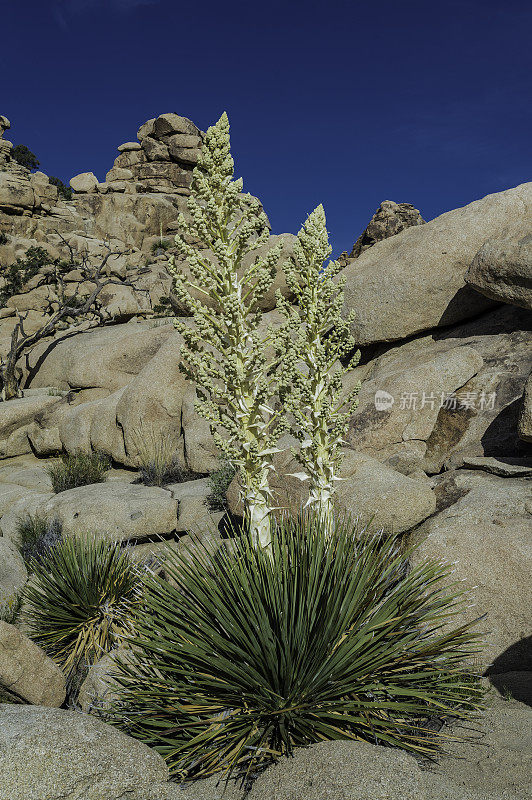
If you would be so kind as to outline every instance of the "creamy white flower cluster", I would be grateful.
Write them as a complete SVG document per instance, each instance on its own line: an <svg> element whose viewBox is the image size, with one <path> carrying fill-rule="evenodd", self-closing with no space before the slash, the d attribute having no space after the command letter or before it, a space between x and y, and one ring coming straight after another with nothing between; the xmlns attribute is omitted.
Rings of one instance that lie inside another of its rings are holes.
<svg viewBox="0 0 532 800"><path fill-rule="evenodd" d="M281 244L244 266L244 257L265 243L269 237L268 221L257 198L242 193L242 179L234 180L234 164L230 151L229 124L226 113L207 131L198 165L194 171L187 218L180 216L180 232L174 240L188 272L172 257L169 262L178 299L193 314L194 328L182 322L175 323L183 336L181 370L197 385L197 412L208 420L217 446L240 471L244 504L255 541L267 549L271 543L270 518L274 503L269 481L280 435L290 428L302 443L297 458L306 471L297 476L310 482L310 502L328 514L340 459L339 449L358 388L342 399L342 375L357 363L357 353L344 368L340 363L355 347L349 333L351 318L342 319L343 283L334 281L341 268L336 261L322 266L331 253L323 208L319 206L308 218L298 236L294 260L284 264L285 278L296 302L295 308L277 291L277 305L286 319L281 325L262 330L260 303L270 288L279 267ZM294 421L289 425L287 412Z"/></svg>

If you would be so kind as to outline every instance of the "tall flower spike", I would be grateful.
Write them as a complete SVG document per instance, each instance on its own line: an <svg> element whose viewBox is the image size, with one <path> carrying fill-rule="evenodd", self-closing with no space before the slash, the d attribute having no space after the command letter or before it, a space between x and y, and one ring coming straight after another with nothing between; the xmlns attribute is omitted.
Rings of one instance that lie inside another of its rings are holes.
<svg viewBox="0 0 532 800"><path fill-rule="evenodd" d="M261 319L259 303L272 284L281 249L274 248L245 268L242 263L244 256L266 242L269 235L267 219L257 199L242 193L242 180L233 180L234 165L230 150L229 122L225 112L216 124L207 130L197 167L193 173L192 189L188 204L189 222L180 216L180 232L174 241L191 274L186 274L172 257L168 266L175 279L175 292L179 299L192 313L195 325L193 330L181 321L175 324L184 337L180 369L196 383L199 400L196 405L197 412L208 420L215 442L227 459L240 469L244 505L254 540L263 548L271 547L270 519L272 503L268 480L278 439L287 426L273 407L278 388L278 370L282 359L281 355L269 356L269 340L257 330Z"/></svg>
<svg viewBox="0 0 532 800"><path fill-rule="evenodd" d="M319 205L308 217L299 233L295 248L296 260L284 265L287 283L296 298L297 308L291 308L278 292L276 303L295 332L293 336L286 330L285 348L293 347L293 354L281 392L286 410L292 413L294 420L292 432L301 442L300 450L293 453L305 471L295 474L300 480L309 481L309 497L307 505L315 507L330 523L332 519L332 500L341 460L341 447L351 411L356 407L360 383L344 398L342 390L342 377L357 365L360 355L358 350L344 368L339 361L354 350L355 343L350 333L351 315L345 320L341 315L344 280L333 281L343 267L333 260L324 267L324 262L331 254L323 206Z"/></svg>

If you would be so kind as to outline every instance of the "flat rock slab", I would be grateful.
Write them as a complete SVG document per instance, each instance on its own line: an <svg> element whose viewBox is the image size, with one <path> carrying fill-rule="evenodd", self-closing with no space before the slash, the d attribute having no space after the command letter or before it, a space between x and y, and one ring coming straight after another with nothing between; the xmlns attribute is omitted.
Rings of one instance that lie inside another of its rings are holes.
<svg viewBox="0 0 532 800"><path fill-rule="evenodd" d="M158 534L168 534L176 529L178 514L178 502L172 498L171 494L163 489L113 480L114 481L88 485L68 490L55 495L40 507L39 511L50 518L57 518L62 524L64 533L71 535L82 535L88 533L100 534L113 541L135 540Z"/></svg>
<svg viewBox="0 0 532 800"><path fill-rule="evenodd" d="M462 588L470 591L469 607L461 611L456 623L487 615L477 627L482 633L482 650L475 658L492 673L529 669L532 662L532 643L530 617L532 601L532 485L527 478L501 478L482 471L461 469L442 475L436 482L436 495L440 511L420 526L414 534L422 542L412 555L414 563L432 559L454 563L454 580L463 581Z"/></svg>
<svg viewBox="0 0 532 800"><path fill-rule="evenodd" d="M150 786L168 780L168 769L162 757L142 743L90 716L77 712L33 706L23 706L0 704L0 800L116 800L127 797L141 797Z"/></svg>
<svg viewBox="0 0 532 800"><path fill-rule="evenodd" d="M506 462L492 457L483 457L463 456L463 466L470 469L479 469L501 477L525 477L532 476L532 464Z"/></svg>
<svg viewBox="0 0 532 800"><path fill-rule="evenodd" d="M5 483L10 484L16 484L31 490L41 492L48 492L52 491L52 483L47 471L46 466L29 466L13 464L14 465L7 464L0 466L0 485Z"/></svg>

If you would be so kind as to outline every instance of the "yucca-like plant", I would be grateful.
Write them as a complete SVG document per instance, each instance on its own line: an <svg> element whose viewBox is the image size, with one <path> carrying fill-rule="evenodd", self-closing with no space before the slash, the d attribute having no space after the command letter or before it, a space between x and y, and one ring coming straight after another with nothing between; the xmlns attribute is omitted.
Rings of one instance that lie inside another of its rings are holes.
<svg viewBox="0 0 532 800"><path fill-rule="evenodd" d="M407 560L394 539L357 533L347 521L336 522L330 536L325 536L322 514L292 522L285 519L273 533L271 553L256 547L248 533L234 540L231 552L220 550L214 565L209 550L190 559L184 554L170 552L164 566L173 583L151 575L148 582L145 613L138 622L131 661L116 666L120 698L112 710L111 720L164 755L174 776L182 780L224 771L242 775L258 769L299 746L330 739L362 739L427 755L437 749L443 738L431 731L430 717L465 718L478 708L483 689L465 663L475 649L476 636L470 624L448 627L463 600L459 590L442 588L450 570L431 562L407 571Z"/></svg>
<svg viewBox="0 0 532 800"><path fill-rule="evenodd" d="M78 667L94 663L115 647L120 646L126 636L133 632L133 621L142 601L140 568L132 562L127 551L118 544L88 536L81 538L68 538L55 545L41 560L31 562L33 577L23 591L25 605L24 614L31 637L69 674L73 674Z"/></svg>
<svg viewBox="0 0 532 800"><path fill-rule="evenodd" d="M296 306L291 305L277 292L277 305L289 323L283 330L277 341L279 352L291 353L284 375L286 381L281 394L285 409L293 414L292 433L301 441L300 450L292 452L305 471L294 474L302 481L309 480L309 497L307 505L322 513L325 521L332 522L332 499L341 459L341 449L349 418L358 401L359 383L346 397L343 392L342 377L356 366L361 354L356 351L345 368L339 362L354 350L355 342L349 331L354 316L342 317L344 279L335 280L343 267L335 260L323 265L331 254L324 209L321 204L308 217L298 235L294 250L296 259L284 265L286 281L295 298Z"/></svg>
<svg viewBox="0 0 532 800"><path fill-rule="evenodd" d="M244 504L254 539L263 549L270 546L271 495L268 479L279 436L285 429L286 423L272 407L282 370L282 359L269 356L270 339L257 329L262 318L258 305L272 284L280 252L280 245L271 249L264 257L258 257L247 267L242 266L244 257L268 240L268 222L258 200L242 193L242 180L233 180L234 164L230 150L229 123L225 112L217 123L208 129L193 177L191 195L188 202L189 222L180 216L180 233L175 238L176 247L187 263L192 277L188 278L171 257L168 268L175 278L175 295L194 316L194 329L181 322L175 323L185 339L181 352L181 370L196 383L198 397L197 412L209 421L215 442L228 460L240 470Z"/></svg>

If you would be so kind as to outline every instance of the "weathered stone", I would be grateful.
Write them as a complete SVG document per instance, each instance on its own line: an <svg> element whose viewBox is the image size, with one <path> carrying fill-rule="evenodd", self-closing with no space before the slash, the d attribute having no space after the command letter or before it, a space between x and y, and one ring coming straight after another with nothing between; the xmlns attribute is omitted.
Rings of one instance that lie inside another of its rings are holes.
<svg viewBox="0 0 532 800"><path fill-rule="evenodd" d="M15 544L4 536L0 536L0 605L16 595L22 588L27 580L27 571L23 560Z"/></svg>
<svg viewBox="0 0 532 800"><path fill-rule="evenodd" d="M532 765L532 715L529 708L519 703L494 696L488 698L488 708L479 717L473 726L458 726L451 732L467 741L450 741L445 744L446 755L442 755L434 764L425 767L422 774L427 793L427 800L530 800L530 777Z"/></svg>
<svg viewBox="0 0 532 800"><path fill-rule="evenodd" d="M58 666L49 658L43 650L16 627L0 620L0 685L31 704L42 706L59 707L64 702L66 691L65 677Z"/></svg>
<svg viewBox="0 0 532 800"><path fill-rule="evenodd" d="M516 235L499 239L491 239L484 244L474 258L465 276L465 280L470 286L489 298L528 309L532 309L532 234L523 231L524 235Z"/></svg>
<svg viewBox="0 0 532 800"><path fill-rule="evenodd" d="M415 563L434 558L455 564L454 580L463 581L463 588L471 591L471 605L460 614L459 620L471 620L487 614L478 629L486 632L482 641L482 651L476 658L490 673L532 669L532 639L530 627L530 609L532 605L532 585L530 578L532 567L532 487L527 479L501 478L478 471L457 470L443 474L436 482L436 495L440 511L417 529L415 535L421 542L413 557Z"/></svg>
<svg viewBox="0 0 532 800"><path fill-rule="evenodd" d="M24 445L23 440L19 441L17 437L19 433L27 437L24 431L33 420L36 415L48 407L58 402L58 397L30 397L16 398L0 404L0 458L18 455L29 451Z"/></svg>
<svg viewBox="0 0 532 800"><path fill-rule="evenodd" d="M363 252L378 242L388 238L410 227L424 224L425 220L421 216L420 212L409 203L396 203L392 201L383 201L375 213L364 231L354 244L349 257L356 258Z"/></svg>
<svg viewBox="0 0 532 800"><path fill-rule="evenodd" d="M478 319L449 330L437 338L440 346L471 346L482 356L484 363L476 375L465 383L456 393L458 400L456 408L451 403L439 410L437 421L429 438L422 466L428 471L438 473L443 465L451 469L462 462L463 457L493 457L499 459L531 457L532 449L518 437L518 422L524 388L530 368L531 338L529 312L509 306L503 306Z"/></svg>
<svg viewBox="0 0 532 800"><path fill-rule="evenodd" d="M142 140L142 148L146 155L149 161L169 161L169 149L165 144L150 137L147 137Z"/></svg>
<svg viewBox="0 0 532 800"><path fill-rule="evenodd" d="M30 706L0 705L0 800L108 800L118 800L127 796L138 798L154 784L166 782L168 776L168 768L160 755L139 741L131 738L91 716L71 711Z"/></svg>
<svg viewBox="0 0 532 800"><path fill-rule="evenodd" d="M39 508L41 514L60 521L64 535L83 536L88 532L105 537L112 541L123 541L140 539L150 536L169 533L176 529L178 514L178 504L166 490L158 488L132 484L128 482L114 481L83 486L68 490L53 496Z"/></svg>
<svg viewBox="0 0 532 800"><path fill-rule="evenodd" d="M10 128L11 124L9 120L6 116L2 115L0 115L0 139L4 138L3 137L4 132Z"/></svg>
<svg viewBox="0 0 532 800"><path fill-rule="evenodd" d="M198 534L207 531L216 531L218 519L212 514L207 505L207 499L211 493L210 483L208 477L196 480L170 484L165 487L167 491L171 492L173 498L177 500L179 505L179 513L177 527L177 532L190 532Z"/></svg>
<svg viewBox="0 0 532 800"><path fill-rule="evenodd" d="M476 253L488 239L502 235L523 236L529 232L532 212L532 182L506 191L490 195L463 208L450 211L423 225L415 226L376 244L346 266L345 312L353 310L357 313L352 333L359 345L398 340L431 328L448 325L474 316L493 305L495 301L486 298L465 284L465 274Z"/></svg>
<svg viewBox="0 0 532 800"><path fill-rule="evenodd" d="M137 138L141 141L148 136L152 136L154 124L155 122L155 118L150 119L142 125L140 127L137 133Z"/></svg>
<svg viewBox="0 0 532 800"><path fill-rule="evenodd" d="M127 385L146 365L173 331L172 326L150 327L149 323L133 323L97 328L92 330L68 335L58 341L50 349L49 344L43 344L32 351L30 363L32 367L39 361L39 369L32 382L32 386L54 386L61 389L98 387L112 392ZM46 398L52 400L58 402L58 398ZM0 405L0 421L3 410Z"/></svg>
<svg viewBox="0 0 532 800"><path fill-rule="evenodd" d="M167 113L159 116L155 121L153 127L153 132L156 138L169 134L179 133L183 134L194 135L198 135L198 129L191 120L173 113Z"/></svg>
<svg viewBox="0 0 532 800"><path fill-rule="evenodd" d="M11 173L0 171L0 211L12 214L21 214L25 211L32 211L35 204L35 195L28 177L15 175Z"/></svg>
<svg viewBox="0 0 532 800"><path fill-rule="evenodd" d="M33 491L46 492L51 491L51 481L46 468L46 460L45 462L32 456L25 456L2 462L0 466L0 485L4 483L15 484Z"/></svg>
<svg viewBox="0 0 532 800"><path fill-rule="evenodd" d="M171 156L174 147L181 151L184 148L191 149L198 149L201 145L201 140L200 136L194 135L176 133L165 138L165 142L167 143Z"/></svg>
<svg viewBox="0 0 532 800"><path fill-rule="evenodd" d="M35 310L50 313L50 308L57 308L57 304L59 300L58 296L52 287L48 285L43 285L32 289L22 294L12 295L6 302L7 307L13 308L20 312L24 312L30 310Z"/></svg>
<svg viewBox="0 0 532 800"><path fill-rule="evenodd" d="M532 375L528 378L522 400L522 405L519 418L518 430L520 438L527 442L532 442Z"/></svg>
<svg viewBox="0 0 532 800"><path fill-rule="evenodd" d="M171 157L177 161L192 166L196 165L198 161L200 153L200 149L195 149L179 147L174 144L169 150Z"/></svg>
<svg viewBox="0 0 532 800"><path fill-rule="evenodd" d="M5 539L17 544L19 537L18 529L20 520L27 516L36 514L44 502L54 495L50 492L34 492L28 489L24 494L22 498L13 503L0 519L0 528Z"/></svg>
<svg viewBox="0 0 532 800"><path fill-rule="evenodd" d="M77 701L82 710L87 713L100 711L108 709L117 696L116 689L116 684L113 679L113 673L117 661L119 662L127 658L130 651L126 649L118 649L107 654L99 661L90 667L87 675L80 688Z"/></svg>
<svg viewBox="0 0 532 800"><path fill-rule="evenodd" d="M465 384L483 366L483 358L474 348L461 346L436 348L431 337L392 349L377 359L363 383L359 396L359 405L351 417L347 440L351 446L382 460L389 459L392 464L398 452L404 457L405 451L413 453L416 457L411 466L424 455L424 444L434 428L442 401Z"/></svg>
<svg viewBox="0 0 532 800"><path fill-rule="evenodd" d="M0 484L0 517L7 512L12 505L27 494L27 490L23 487L15 484L6 483L2 481Z"/></svg>
<svg viewBox="0 0 532 800"><path fill-rule="evenodd" d="M133 172L129 169L118 167L113 167L106 175L106 182L109 184L113 183L117 181L130 181L133 177Z"/></svg>
<svg viewBox="0 0 532 800"><path fill-rule="evenodd" d="M70 181L70 186L75 192L86 193L96 192L98 184L98 180L93 172L84 172L86 173L81 173L73 177Z"/></svg>
<svg viewBox="0 0 532 800"><path fill-rule="evenodd" d="M505 461L491 457L485 457L463 456L461 465L469 469L479 469L501 477L525 477L532 476L532 462L518 459Z"/></svg>
<svg viewBox="0 0 532 800"><path fill-rule="evenodd" d="M400 750L378 746L365 742L344 741L338 740L311 745L307 748L296 748L293 758L285 758L259 776L254 784L248 800L324 800L400 800L425 800L426 796L422 782L420 768L413 757Z"/></svg>
<svg viewBox="0 0 532 800"><path fill-rule="evenodd" d="M146 155L139 145L140 150L122 152L114 161L114 168L124 168L128 169L131 167L141 163L145 163L147 159ZM99 186L99 191L101 191L101 183Z"/></svg>
<svg viewBox="0 0 532 800"><path fill-rule="evenodd" d="M122 152L138 151L141 149L141 145L137 142L127 142L117 147L119 152L124 153Z"/></svg>

